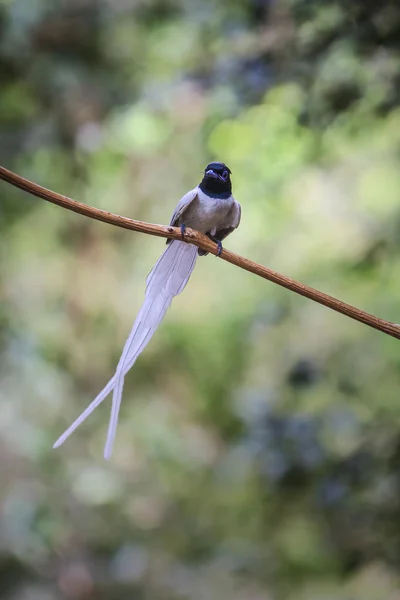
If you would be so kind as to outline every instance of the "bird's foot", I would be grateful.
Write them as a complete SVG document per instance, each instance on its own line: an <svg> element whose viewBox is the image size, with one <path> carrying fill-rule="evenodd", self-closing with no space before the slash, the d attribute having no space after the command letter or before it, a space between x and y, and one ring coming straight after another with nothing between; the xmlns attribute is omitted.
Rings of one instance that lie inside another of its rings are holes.
<svg viewBox="0 0 400 600"><path fill-rule="evenodd" d="M209 233L207 234L206 234L213 242L217 244L218 248L218 250L216 256L219 257L223 249L222 243L221 240L220 240L213 235Z"/></svg>
<svg viewBox="0 0 400 600"><path fill-rule="evenodd" d="M183 222L180 227L182 239L184 240L184 238L186 231L186 226Z"/></svg>

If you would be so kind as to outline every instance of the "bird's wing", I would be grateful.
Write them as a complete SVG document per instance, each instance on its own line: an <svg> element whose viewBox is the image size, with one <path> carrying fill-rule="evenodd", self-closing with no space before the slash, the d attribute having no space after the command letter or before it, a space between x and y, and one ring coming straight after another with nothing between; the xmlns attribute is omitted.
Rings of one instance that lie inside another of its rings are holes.
<svg viewBox="0 0 400 600"><path fill-rule="evenodd" d="M234 205L231 210L233 221L232 220L232 225L233 229L235 229L239 226L241 218L241 206L235 199L234 204Z"/></svg>
<svg viewBox="0 0 400 600"><path fill-rule="evenodd" d="M228 216L226 220L228 224L224 227L221 228L216 231L215 237L221 241L227 237L231 233L239 226L241 218L241 207L239 203L235 200L233 207L229 212Z"/></svg>
<svg viewBox="0 0 400 600"><path fill-rule="evenodd" d="M198 186L185 194L178 203L176 207L173 215L170 222L170 226L177 226L180 218L189 205L193 202L197 195L198 191Z"/></svg>

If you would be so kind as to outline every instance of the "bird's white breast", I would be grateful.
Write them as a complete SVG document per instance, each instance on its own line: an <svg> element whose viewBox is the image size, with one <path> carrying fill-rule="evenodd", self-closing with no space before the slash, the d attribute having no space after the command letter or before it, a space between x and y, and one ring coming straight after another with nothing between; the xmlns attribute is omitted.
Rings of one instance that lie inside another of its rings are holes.
<svg viewBox="0 0 400 600"><path fill-rule="evenodd" d="M188 208L184 216L184 220L186 225L204 233L214 231L223 225L226 218L234 203L232 196L226 199L214 198L207 195L200 189L198 189L197 198Z"/></svg>

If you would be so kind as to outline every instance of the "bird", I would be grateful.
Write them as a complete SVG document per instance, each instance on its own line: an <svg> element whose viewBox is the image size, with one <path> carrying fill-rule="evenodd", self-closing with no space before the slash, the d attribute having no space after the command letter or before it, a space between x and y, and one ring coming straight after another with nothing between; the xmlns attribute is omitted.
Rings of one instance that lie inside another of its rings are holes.
<svg viewBox="0 0 400 600"><path fill-rule="evenodd" d="M132 367L152 337L172 302L173 298L183 291L194 269L198 255L203 256L209 253L184 241L167 239L167 247L147 277L145 299L125 344L114 375L91 403L62 435L54 442L53 449L61 446L66 440L106 398L113 391L111 412L104 452L104 457L107 461L111 458L117 427L125 375ZM170 226L180 227L183 240L187 226L208 236L218 247L216 255L220 257L223 247L221 242L239 226L241 218L241 207L232 194L231 171L223 162L212 162L205 167L202 180L196 187L185 194L178 203L170 221Z"/></svg>

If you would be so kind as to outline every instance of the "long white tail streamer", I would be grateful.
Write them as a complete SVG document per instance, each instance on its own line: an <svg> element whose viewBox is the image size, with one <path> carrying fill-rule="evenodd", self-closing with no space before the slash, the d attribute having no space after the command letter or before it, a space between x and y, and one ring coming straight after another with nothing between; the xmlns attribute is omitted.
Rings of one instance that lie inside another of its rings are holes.
<svg viewBox="0 0 400 600"><path fill-rule="evenodd" d="M145 300L137 317L124 347L114 375L103 389L86 409L58 439L52 448L58 448L100 404L113 390L112 406L107 438L104 451L104 458L109 459L112 452L117 426L125 375L131 368L152 337L172 302L173 297L180 294L185 287L195 266L197 255L197 247L178 241L173 241L161 256L147 278Z"/></svg>

